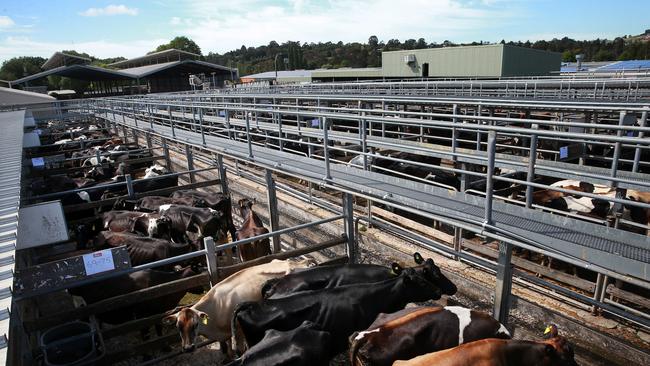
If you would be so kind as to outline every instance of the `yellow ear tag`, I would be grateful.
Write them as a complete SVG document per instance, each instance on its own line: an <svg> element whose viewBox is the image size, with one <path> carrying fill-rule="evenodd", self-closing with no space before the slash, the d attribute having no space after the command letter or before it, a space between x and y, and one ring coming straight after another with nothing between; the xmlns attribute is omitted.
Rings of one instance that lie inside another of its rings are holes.
<svg viewBox="0 0 650 366"><path fill-rule="evenodd" d="M551 332L552 331L552 327L551 326L547 326L545 329L544 334L545 335Z"/></svg>
<svg viewBox="0 0 650 366"><path fill-rule="evenodd" d="M204 317L203 319L202 317L202 323L205 325L209 324L208 323L208 317Z"/></svg>

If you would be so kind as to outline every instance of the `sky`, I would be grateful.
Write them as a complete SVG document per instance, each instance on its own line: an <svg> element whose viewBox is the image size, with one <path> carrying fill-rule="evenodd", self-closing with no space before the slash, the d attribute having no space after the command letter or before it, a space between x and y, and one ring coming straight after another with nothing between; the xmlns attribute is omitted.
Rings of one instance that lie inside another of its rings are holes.
<svg viewBox="0 0 650 366"><path fill-rule="evenodd" d="M72 49L101 58L122 56L129 58L142 55L178 35L184 35L194 40L201 48L203 53L214 52L222 53L242 47L266 45L273 40L280 43L290 40L303 42L366 42L372 34L384 41L394 38L402 40L424 38L428 42L449 40L455 42L490 41L488 42L549 39L566 36L576 39L612 38L623 35L637 35L650 28L647 16L650 12L650 0L345 0L196 0L91 1L71 0L0 0L0 62L16 56L50 56L56 51Z"/></svg>

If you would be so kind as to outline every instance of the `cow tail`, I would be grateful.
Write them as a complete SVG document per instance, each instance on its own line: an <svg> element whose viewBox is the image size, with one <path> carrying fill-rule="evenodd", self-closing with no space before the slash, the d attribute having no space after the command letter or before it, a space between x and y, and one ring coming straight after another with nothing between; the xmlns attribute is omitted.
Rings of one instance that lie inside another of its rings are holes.
<svg viewBox="0 0 650 366"><path fill-rule="evenodd" d="M256 302L245 302L236 306L231 320L231 330L232 344L232 348L239 357L245 350L244 344L239 344L245 342L245 335L237 319L239 312L252 306Z"/></svg>
<svg viewBox="0 0 650 366"><path fill-rule="evenodd" d="M363 363L359 360L358 364L357 361L357 354L360 347L362 346L364 339L362 338L358 340L356 339L358 335L359 332L354 332L350 337L351 343L350 347L349 354L350 365L353 366L357 365L362 365Z"/></svg>

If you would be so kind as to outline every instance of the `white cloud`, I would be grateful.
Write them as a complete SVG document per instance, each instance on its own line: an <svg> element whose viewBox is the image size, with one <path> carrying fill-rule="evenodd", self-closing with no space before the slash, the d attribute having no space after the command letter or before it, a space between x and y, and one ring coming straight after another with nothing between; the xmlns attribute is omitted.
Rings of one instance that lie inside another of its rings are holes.
<svg viewBox="0 0 650 366"><path fill-rule="evenodd" d="M130 8L124 5L109 5L103 8L90 8L84 11L79 13L79 15L91 17L100 16L127 15L135 16L139 13L137 8Z"/></svg>
<svg viewBox="0 0 650 366"><path fill-rule="evenodd" d="M15 24L15 23L10 17L6 16L0 16L0 28L9 28L14 26Z"/></svg>
<svg viewBox="0 0 650 366"><path fill-rule="evenodd" d="M366 42L370 35L376 35L380 40L417 38L424 37L428 42L446 40L461 41L475 34L478 29L487 31L498 29L516 17L517 13L507 7L495 6L471 6L464 0L402 0L397 3L393 0L332 0L317 3L306 0L291 0L288 6L271 5L261 0L240 0L230 5L216 6L210 0L186 2L186 10L195 20L178 29L185 35L193 39L205 52L210 51L224 52L238 48L243 44L250 46L268 44L272 39L280 43L289 40L307 42L332 41L355 42ZM179 18L176 26L183 25Z"/></svg>
<svg viewBox="0 0 650 366"><path fill-rule="evenodd" d="M81 52L85 52L96 57L101 58L116 57L121 56L129 58L141 56L154 49L161 44L169 42L169 39L146 39L120 43L102 40L87 42L47 42L35 41L28 37L14 37L10 36L0 40L0 63L13 57L26 56L33 56L50 57L54 52L64 50L75 50Z"/></svg>

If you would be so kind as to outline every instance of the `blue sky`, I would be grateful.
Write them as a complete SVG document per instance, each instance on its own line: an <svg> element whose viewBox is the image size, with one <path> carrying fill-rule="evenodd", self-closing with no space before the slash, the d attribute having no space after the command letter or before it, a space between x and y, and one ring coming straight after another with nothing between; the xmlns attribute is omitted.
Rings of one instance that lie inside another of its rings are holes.
<svg viewBox="0 0 650 366"><path fill-rule="evenodd" d="M307 42L330 41L365 41L373 34L385 41L392 38L403 39L424 37L428 42L449 40L454 42L547 39L566 36L578 39L608 38L628 34L640 34L650 27L647 16L650 12L650 1L576 0L296 0L232 0L228 1L152 0L140 1L0 0L0 62L12 57L24 55L49 57L56 50L73 49L100 57L122 56L133 57L144 54L177 35L185 35L195 40L206 54L211 51L220 53L240 47L268 44L272 39L280 43L289 40Z"/></svg>

